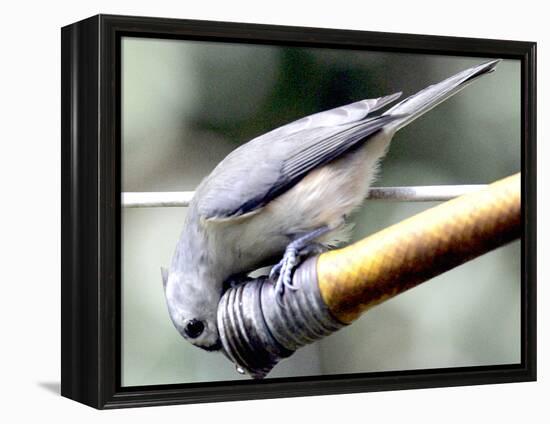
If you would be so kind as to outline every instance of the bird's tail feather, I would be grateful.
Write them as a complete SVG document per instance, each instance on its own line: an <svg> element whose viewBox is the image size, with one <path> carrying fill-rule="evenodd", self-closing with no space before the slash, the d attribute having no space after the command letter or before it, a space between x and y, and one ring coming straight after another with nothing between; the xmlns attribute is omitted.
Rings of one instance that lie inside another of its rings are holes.
<svg viewBox="0 0 550 424"><path fill-rule="evenodd" d="M478 78L492 72L501 60L497 59L473 67L463 71L436 84L432 85L405 99L385 112L384 115L403 115L403 119L398 119L386 125L396 131L405 126L461 90Z"/></svg>

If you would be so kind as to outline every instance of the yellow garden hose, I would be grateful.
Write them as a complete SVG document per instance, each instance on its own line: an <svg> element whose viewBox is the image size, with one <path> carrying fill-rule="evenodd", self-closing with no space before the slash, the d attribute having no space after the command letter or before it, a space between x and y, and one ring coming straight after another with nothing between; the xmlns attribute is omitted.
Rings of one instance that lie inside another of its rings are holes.
<svg viewBox="0 0 550 424"><path fill-rule="evenodd" d="M517 238L520 234L521 216L520 173L496 182L481 190L444 203L387 228L350 246L322 254L317 260L317 276L321 296L333 315L343 323L350 323L369 308L439 274Z"/></svg>

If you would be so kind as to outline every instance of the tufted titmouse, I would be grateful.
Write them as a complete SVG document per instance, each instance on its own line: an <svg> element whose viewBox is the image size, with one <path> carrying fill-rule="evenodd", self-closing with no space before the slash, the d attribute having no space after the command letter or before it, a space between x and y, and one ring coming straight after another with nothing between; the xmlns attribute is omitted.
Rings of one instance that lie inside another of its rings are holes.
<svg viewBox="0 0 550 424"><path fill-rule="evenodd" d="M286 289L298 289L292 286L292 273L300 258L325 247L335 245L346 240L349 226L345 224L345 217L362 203L375 176L378 162L384 156L395 132L459 91L477 78L494 70L500 60L494 60L465 70L402 101L379 116L369 115L401 97L401 93L361 101L309 116L276 129L252 140L230 153L199 185L188 209L184 226L169 269L162 269L164 289L170 317L181 335L195 345L207 350L217 350L221 348L216 321L217 306L227 280L238 281L239 277L261 267L273 264L283 255L282 260L272 268L270 275L276 285L276 291L282 296Z"/></svg>

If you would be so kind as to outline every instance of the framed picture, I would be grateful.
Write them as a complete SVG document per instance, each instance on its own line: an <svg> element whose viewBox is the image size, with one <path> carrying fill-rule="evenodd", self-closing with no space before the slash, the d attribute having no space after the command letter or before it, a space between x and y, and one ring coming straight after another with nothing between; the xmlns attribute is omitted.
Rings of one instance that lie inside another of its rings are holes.
<svg viewBox="0 0 550 424"><path fill-rule="evenodd" d="M536 379L536 294L535 43L169 19L99 15L62 28L62 395L97 408L110 408L524 381Z"/></svg>

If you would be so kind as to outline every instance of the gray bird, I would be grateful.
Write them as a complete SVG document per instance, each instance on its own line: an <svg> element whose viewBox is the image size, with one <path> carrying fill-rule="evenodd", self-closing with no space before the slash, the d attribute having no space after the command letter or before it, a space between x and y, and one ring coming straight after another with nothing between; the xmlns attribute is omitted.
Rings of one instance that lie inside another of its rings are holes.
<svg viewBox="0 0 550 424"><path fill-rule="evenodd" d="M184 226L169 269L162 269L165 296L170 316L178 332L191 343L206 350L219 350L221 346L216 319L217 307L227 281L235 281L253 270L281 261L273 267L270 274L278 294L283 295L286 289L300 289L292 286L292 273L300 259L325 247L337 245L348 238L349 228L344 219L362 203L375 176L379 161L385 154L395 132L459 91L477 78L494 70L500 60L494 60L465 70L402 101L377 117L371 114L399 98L401 93L373 99L364 100L309 116L283 126L249 141L229 154L199 185L189 206Z"/></svg>

